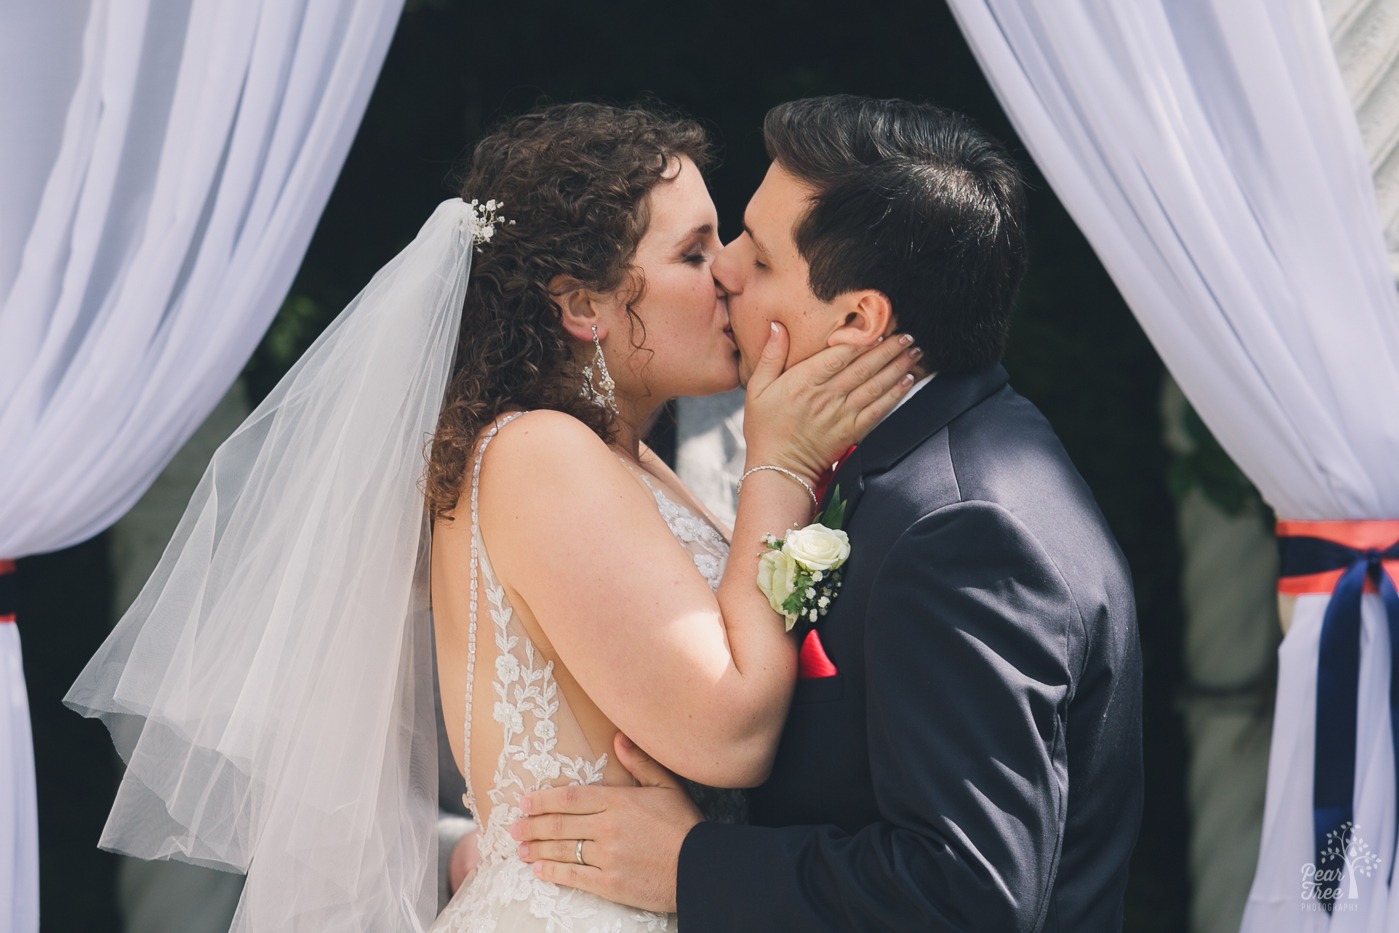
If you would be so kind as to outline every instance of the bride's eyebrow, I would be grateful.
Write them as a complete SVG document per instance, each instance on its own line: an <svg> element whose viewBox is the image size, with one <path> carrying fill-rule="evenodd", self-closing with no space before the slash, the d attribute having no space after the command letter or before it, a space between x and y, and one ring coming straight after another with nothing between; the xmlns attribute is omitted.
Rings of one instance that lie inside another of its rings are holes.
<svg viewBox="0 0 1399 933"><path fill-rule="evenodd" d="M697 226L676 241L682 245L697 236L706 237L715 232L714 224L706 223Z"/></svg>

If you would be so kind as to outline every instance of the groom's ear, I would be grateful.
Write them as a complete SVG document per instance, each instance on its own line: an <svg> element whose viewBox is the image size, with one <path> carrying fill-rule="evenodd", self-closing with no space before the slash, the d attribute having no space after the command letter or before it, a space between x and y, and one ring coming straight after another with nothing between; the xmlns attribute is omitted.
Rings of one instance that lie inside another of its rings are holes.
<svg viewBox="0 0 1399 933"><path fill-rule="evenodd" d="M594 301L594 294L575 278L561 274L550 280L549 289L553 302L559 310L561 323L566 331L577 340L591 341L593 325L599 326L601 332L603 321Z"/></svg>
<svg viewBox="0 0 1399 933"><path fill-rule="evenodd" d="M828 345L848 344L863 347L871 346L890 333L894 323L891 303L885 293L872 289L864 289L845 293L837 297L834 302L840 315L840 322L828 338Z"/></svg>

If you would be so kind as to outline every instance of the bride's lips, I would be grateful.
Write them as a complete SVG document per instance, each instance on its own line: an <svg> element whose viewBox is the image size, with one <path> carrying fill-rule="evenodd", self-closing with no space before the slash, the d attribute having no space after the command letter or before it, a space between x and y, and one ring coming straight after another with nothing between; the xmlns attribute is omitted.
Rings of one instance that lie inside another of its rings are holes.
<svg viewBox="0 0 1399 933"><path fill-rule="evenodd" d="M736 341L733 330L731 325L724 327L723 332L730 342L734 344L735 348L737 347Z"/></svg>

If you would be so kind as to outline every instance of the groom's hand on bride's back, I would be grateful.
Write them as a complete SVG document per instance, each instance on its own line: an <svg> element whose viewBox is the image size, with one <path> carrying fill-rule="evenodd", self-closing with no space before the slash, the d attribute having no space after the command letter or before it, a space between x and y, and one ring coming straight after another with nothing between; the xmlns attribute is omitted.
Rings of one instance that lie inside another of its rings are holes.
<svg viewBox="0 0 1399 933"><path fill-rule="evenodd" d="M618 758L639 783L640 787L570 786L531 792L521 803L528 815L512 826L511 834L520 844L520 859L531 864L538 878L587 891L613 901L653 911L672 912L676 911L676 878L680 848L691 828L703 819L676 777L619 733L614 744ZM583 840L581 865L577 862L579 840Z"/></svg>

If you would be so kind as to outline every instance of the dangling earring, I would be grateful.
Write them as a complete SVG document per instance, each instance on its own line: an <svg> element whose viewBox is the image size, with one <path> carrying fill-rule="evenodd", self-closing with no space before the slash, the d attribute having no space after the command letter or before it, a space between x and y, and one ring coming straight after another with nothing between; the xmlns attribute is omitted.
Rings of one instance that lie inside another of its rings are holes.
<svg viewBox="0 0 1399 933"><path fill-rule="evenodd" d="M597 325L592 325L592 339L595 346L595 355L593 363L582 368L583 384L580 394L598 406L606 409L615 417L618 413L614 392L615 384L607 368L600 342ZM598 377L596 387L594 383L594 365L597 369Z"/></svg>

